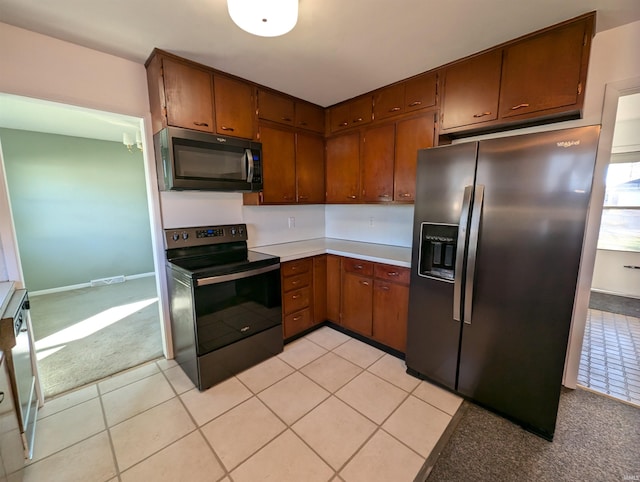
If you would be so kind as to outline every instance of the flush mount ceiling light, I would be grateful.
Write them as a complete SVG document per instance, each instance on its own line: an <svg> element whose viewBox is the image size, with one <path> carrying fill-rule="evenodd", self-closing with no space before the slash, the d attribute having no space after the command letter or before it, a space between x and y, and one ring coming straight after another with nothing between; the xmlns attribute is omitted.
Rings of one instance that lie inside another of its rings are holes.
<svg viewBox="0 0 640 482"><path fill-rule="evenodd" d="M252 34L265 37L273 37L285 34L294 28L297 22L298 12L298 0L227 0L228 4L228 10L231 18L240 28Z"/></svg>

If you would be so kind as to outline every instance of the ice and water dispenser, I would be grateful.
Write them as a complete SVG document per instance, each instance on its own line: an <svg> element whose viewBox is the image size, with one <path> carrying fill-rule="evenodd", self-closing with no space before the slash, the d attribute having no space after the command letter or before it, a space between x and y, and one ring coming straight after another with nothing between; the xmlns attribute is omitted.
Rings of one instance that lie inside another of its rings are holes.
<svg viewBox="0 0 640 482"><path fill-rule="evenodd" d="M456 257L456 248L458 232L458 225L434 223L421 223L420 256L418 270L418 274L422 276L450 281L454 281L454 272Z"/></svg>

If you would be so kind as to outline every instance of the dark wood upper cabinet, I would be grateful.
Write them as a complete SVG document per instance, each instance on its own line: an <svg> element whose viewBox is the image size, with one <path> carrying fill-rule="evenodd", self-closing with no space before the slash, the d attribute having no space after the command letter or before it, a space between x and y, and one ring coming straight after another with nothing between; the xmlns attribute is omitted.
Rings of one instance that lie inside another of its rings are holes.
<svg viewBox="0 0 640 482"><path fill-rule="evenodd" d="M373 100L373 116L374 120L381 120L387 118L421 109L435 106L437 101L437 74L433 71L390 86L375 92Z"/></svg>
<svg viewBox="0 0 640 482"><path fill-rule="evenodd" d="M395 134L395 124L388 124L382 126L368 129L364 131L363 142L362 175L362 199L367 202L393 201L393 185Z"/></svg>
<svg viewBox="0 0 640 482"><path fill-rule="evenodd" d="M360 166L359 162L360 156L360 136L358 131L353 133L329 138L326 143L326 203L332 203L341 204L358 202L360 198L359 193Z"/></svg>
<svg viewBox="0 0 640 482"><path fill-rule="evenodd" d="M297 202L303 204L322 204L325 200L325 176L324 153L324 139L320 136L298 132L296 135L296 170Z"/></svg>
<svg viewBox="0 0 640 482"><path fill-rule="evenodd" d="M263 203L268 204L286 204L295 203L296 199L295 184L296 171L295 166L295 134L291 131L261 126L259 130L262 146L263 168Z"/></svg>
<svg viewBox="0 0 640 482"><path fill-rule="evenodd" d="M235 80L224 76L214 75L215 108L216 122L216 132L220 134L236 137L252 139L254 135L254 112L253 89L251 84Z"/></svg>
<svg viewBox="0 0 640 482"><path fill-rule="evenodd" d="M369 94L368 95L340 104L329 109L330 127L331 132L339 131L347 128L356 127L369 123L372 119L372 98Z"/></svg>
<svg viewBox="0 0 640 482"><path fill-rule="evenodd" d="M165 58L162 63L162 73L164 84L166 119L168 125L198 130L208 132L214 132L213 104L212 95L212 77L210 73L174 60Z"/></svg>
<svg viewBox="0 0 640 482"><path fill-rule="evenodd" d="M434 146L435 120L435 113L432 112L419 117L398 121L396 125L395 159L393 179L394 183L394 201L414 202L415 196L417 150Z"/></svg>
<svg viewBox="0 0 640 482"><path fill-rule="evenodd" d="M441 107L442 130L481 123L497 119L500 88L502 57L502 51L497 49L455 64L447 68L444 73L443 90L443 99Z"/></svg>
<svg viewBox="0 0 640 482"><path fill-rule="evenodd" d="M541 35L504 48L500 100L500 116L504 118L522 115L576 104L582 89L581 80L581 72L583 64L583 51L588 39L585 21L568 25L562 28L555 29Z"/></svg>
<svg viewBox="0 0 640 482"><path fill-rule="evenodd" d="M295 124L296 128L308 130L323 134L325 130L325 116L324 109L318 106L305 102L301 102L295 101Z"/></svg>
<svg viewBox="0 0 640 482"><path fill-rule="evenodd" d="M294 125L294 100L290 98L273 93L269 91L258 89L258 118L289 125Z"/></svg>

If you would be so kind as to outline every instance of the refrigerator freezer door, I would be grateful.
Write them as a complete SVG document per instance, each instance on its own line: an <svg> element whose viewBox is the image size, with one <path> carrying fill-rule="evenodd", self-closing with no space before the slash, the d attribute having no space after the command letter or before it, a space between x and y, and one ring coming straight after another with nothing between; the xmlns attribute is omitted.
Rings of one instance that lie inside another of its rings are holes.
<svg viewBox="0 0 640 482"><path fill-rule="evenodd" d="M421 229L423 223L438 223L444 225L459 225L465 197L465 186L474 185L477 143L468 143L419 151L418 158L416 196L414 216L414 230L406 357L406 363L410 372L418 374L450 388L455 389L461 322L454 321L453 308L454 284L463 273L456 267L453 280L438 280L419 275ZM456 266L462 260L456 258Z"/></svg>
<svg viewBox="0 0 640 482"><path fill-rule="evenodd" d="M591 189L599 127L595 126L483 141L479 145L476 183L485 185L483 211L480 219L471 322L463 326L457 391L489 407L547 438L552 438L554 431L588 205Z"/></svg>

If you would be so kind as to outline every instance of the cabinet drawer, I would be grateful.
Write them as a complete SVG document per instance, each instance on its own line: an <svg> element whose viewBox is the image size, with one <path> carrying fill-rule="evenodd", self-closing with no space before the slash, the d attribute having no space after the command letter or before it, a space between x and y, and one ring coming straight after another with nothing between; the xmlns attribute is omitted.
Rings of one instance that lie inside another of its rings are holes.
<svg viewBox="0 0 640 482"><path fill-rule="evenodd" d="M288 338L312 326L311 310L307 308L302 310L285 316L284 319L284 337Z"/></svg>
<svg viewBox="0 0 640 482"><path fill-rule="evenodd" d="M285 314L292 313L301 310L310 306L310 301L311 291L309 287L308 287L288 292L283 294L283 310Z"/></svg>
<svg viewBox="0 0 640 482"><path fill-rule="evenodd" d="M374 277L385 280L392 281L407 285L409 284L410 276L410 270L407 268L390 265L382 264L376 264L374 268Z"/></svg>
<svg viewBox="0 0 640 482"><path fill-rule="evenodd" d="M306 258L298 260L286 262L281 265L282 275L286 277L287 276L296 275L304 273L309 271L311 267L311 258Z"/></svg>
<svg viewBox="0 0 640 482"><path fill-rule="evenodd" d="M298 289L309 286L311 282L311 272L301 273L302 274L292 276L284 277L282 283L282 289L285 293L294 289Z"/></svg>
<svg viewBox="0 0 640 482"><path fill-rule="evenodd" d="M356 259L344 258L343 261L343 268L345 272L350 272L359 274L365 276L373 276L373 263Z"/></svg>

